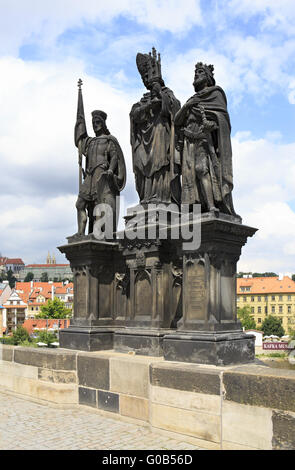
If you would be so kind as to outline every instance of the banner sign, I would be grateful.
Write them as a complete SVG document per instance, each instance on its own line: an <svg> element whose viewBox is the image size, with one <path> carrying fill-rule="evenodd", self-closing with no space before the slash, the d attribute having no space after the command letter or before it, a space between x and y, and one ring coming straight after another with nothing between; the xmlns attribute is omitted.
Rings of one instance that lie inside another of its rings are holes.
<svg viewBox="0 0 295 470"><path fill-rule="evenodd" d="M293 350L294 348L288 346L288 343L284 342L263 342L263 349L266 350Z"/></svg>

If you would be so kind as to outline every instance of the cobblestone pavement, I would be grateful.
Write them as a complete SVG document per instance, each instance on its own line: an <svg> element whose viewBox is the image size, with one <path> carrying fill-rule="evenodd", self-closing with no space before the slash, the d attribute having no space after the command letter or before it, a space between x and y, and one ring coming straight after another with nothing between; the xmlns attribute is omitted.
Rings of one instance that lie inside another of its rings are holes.
<svg viewBox="0 0 295 470"><path fill-rule="evenodd" d="M104 450L124 450L199 450L199 448L186 442L165 436L159 433L152 432L146 427L132 424L103 416L93 410L82 407L63 409L33 402L4 393L0 391L0 450Z"/></svg>

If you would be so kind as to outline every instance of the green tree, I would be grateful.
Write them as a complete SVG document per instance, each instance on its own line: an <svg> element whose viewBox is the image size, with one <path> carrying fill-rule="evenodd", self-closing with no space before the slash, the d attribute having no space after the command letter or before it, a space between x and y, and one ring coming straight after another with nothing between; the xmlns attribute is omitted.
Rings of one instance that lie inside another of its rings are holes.
<svg viewBox="0 0 295 470"><path fill-rule="evenodd" d="M48 280L48 274L45 272L43 272L41 276L41 277L40 281L43 282L48 282L49 278Z"/></svg>
<svg viewBox="0 0 295 470"><path fill-rule="evenodd" d="M10 267L7 273L7 279L12 290L15 286L15 283L17 280L13 274L13 272Z"/></svg>
<svg viewBox="0 0 295 470"><path fill-rule="evenodd" d="M55 297L53 300L49 299L46 305L41 305L41 310L40 314L35 318L48 318L48 319L52 318L59 319L68 318L72 316L72 312L70 309L66 308L64 304L59 298Z"/></svg>
<svg viewBox="0 0 295 470"><path fill-rule="evenodd" d="M42 342L47 344L48 347L51 343L52 343L57 341L57 337L56 334L46 331L42 331L38 332L38 335L35 341L38 342Z"/></svg>
<svg viewBox="0 0 295 470"><path fill-rule="evenodd" d="M271 315L270 315L266 317L262 323L261 328L264 333L264 335L270 336L271 335L275 335L280 337L286 334L282 325L282 319L276 317Z"/></svg>
<svg viewBox="0 0 295 470"><path fill-rule="evenodd" d="M237 315L240 320L242 325L245 329L246 330L252 329L256 329L256 324L254 319L251 314L251 310L249 306L247 305L242 308L240 308L238 307L237 311Z"/></svg>
<svg viewBox="0 0 295 470"><path fill-rule="evenodd" d="M32 272L28 272L26 276L25 277L24 282L29 282L33 280L34 278L34 274Z"/></svg>
<svg viewBox="0 0 295 470"><path fill-rule="evenodd" d="M25 341L29 341L31 339L27 330L21 326L18 326L16 330L14 332L12 338L12 343L15 345L17 345Z"/></svg>

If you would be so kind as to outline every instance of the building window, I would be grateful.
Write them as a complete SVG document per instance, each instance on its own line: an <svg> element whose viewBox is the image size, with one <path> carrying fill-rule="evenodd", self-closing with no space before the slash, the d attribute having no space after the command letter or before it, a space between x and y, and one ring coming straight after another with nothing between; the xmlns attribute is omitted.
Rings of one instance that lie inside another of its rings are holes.
<svg viewBox="0 0 295 470"><path fill-rule="evenodd" d="M273 294L271 298L273 302L274 300L275 302L275 296Z"/></svg>
<svg viewBox="0 0 295 470"><path fill-rule="evenodd" d="M251 307L251 313L255 313L255 311L254 307Z"/></svg>
<svg viewBox="0 0 295 470"><path fill-rule="evenodd" d="M279 305L279 313L283 313L283 306L281 305Z"/></svg>
<svg viewBox="0 0 295 470"><path fill-rule="evenodd" d="M291 295L288 295L288 301L291 301L292 297Z"/></svg>
<svg viewBox="0 0 295 470"><path fill-rule="evenodd" d="M261 296L258 296L258 301L261 302Z"/></svg>
<svg viewBox="0 0 295 470"><path fill-rule="evenodd" d="M283 296L281 295L279 295L279 301L282 301L283 300Z"/></svg>
<svg viewBox="0 0 295 470"><path fill-rule="evenodd" d="M244 303L245 302L247 302L247 297L245 295L243 298Z"/></svg>
<svg viewBox="0 0 295 470"><path fill-rule="evenodd" d="M258 323L262 323L262 319L260 318L258 318Z"/></svg>
<svg viewBox="0 0 295 470"><path fill-rule="evenodd" d="M265 313L267 316L268 312L268 308L269 307L265 306Z"/></svg>
<svg viewBox="0 0 295 470"><path fill-rule="evenodd" d="M251 300L252 303L253 301L254 303L255 299L252 295Z"/></svg>
<svg viewBox="0 0 295 470"><path fill-rule="evenodd" d="M268 296L266 296L264 297L265 301L268 301Z"/></svg>
<svg viewBox="0 0 295 470"><path fill-rule="evenodd" d="M261 307L259 305L258 309L258 313L261 313Z"/></svg>
<svg viewBox="0 0 295 470"><path fill-rule="evenodd" d="M291 313L291 305L288 305L287 308L288 309L288 313Z"/></svg>
<svg viewBox="0 0 295 470"><path fill-rule="evenodd" d="M271 312L274 313L275 313L275 306L272 306L271 308Z"/></svg>

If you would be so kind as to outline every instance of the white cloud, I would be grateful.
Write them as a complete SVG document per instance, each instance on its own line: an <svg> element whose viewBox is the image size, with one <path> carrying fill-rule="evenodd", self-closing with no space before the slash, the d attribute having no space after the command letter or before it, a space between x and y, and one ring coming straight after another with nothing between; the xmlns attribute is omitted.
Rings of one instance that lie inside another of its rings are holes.
<svg viewBox="0 0 295 470"><path fill-rule="evenodd" d="M102 109L108 112L108 126L112 134L116 136L121 144L126 161L128 175L127 186L123 193L128 202L135 199L135 193L131 157L129 122L129 113L135 97L119 91L85 73L83 63L72 60L67 61L62 64L50 63L27 63L19 59L1 58L0 66L3 71L0 78L0 154L2 174L0 206L1 229L0 240L1 251L8 256L16 256L20 250L27 262L42 261L45 252L64 242L65 238L76 231L76 216L75 201L78 189L78 162L77 150L74 144L74 128L77 105L77 79L81 76L84 80L83 91L85 112L89 136L93 135L91 116L92 109ZM19 247L15 245L17 239Z"/></svg>
<svg viewBox="0 0 295 470"><path fill-rule="evenodd" d="M236 107L246 95L252 95L256 102L264 102L277 92L283 93L292 104L293 90L295 81L293 69L287 73L289 60L294 60L295 41L290 41L280 45L274 45L269 42L267 37L256 38L250 37L244 37L240 34L228 34L223 37L218 46L214 45L207 48L193 48L182 54L177 55L169 49L163 51L163 75L170 78L166 81L168 86L172 88L182 102L186 101L194 92L192 84L195 64L199 61L214 65L214 72L216 81L226 92L231 94L231 104Z"/></svg>
<svg viewBox="0 0 295 470"><path fill-rule="evenodd" d="M240 98L245 86L241 77L243 71L240 69L239 65L221 53L218 53L213 46L207 49L195 48L190 50L184 54L175 55L169 51L163 53L163 74L164 78L168 77L166 81L167 86L171 87L182 104L194 93L193 84L195 64L200 61L209 64L214 64L214 73L217 84L221 85L227 92L236 93L237 100Z"/></svg>
<svg viewBox="0 0 295 470"><path fill-rule="evenodd" d="M294 177L295 173L295 143L286 145L280 143L275 140L261 139L255 140L250 138L245 139L246 134L237 133L232 139L233 145L234 182L235 188L233 193L235 209L242 217L245 224L259 229L252 239L243 247L241 259L239 263L239 271L254 271L258 272L283 270L295 272L294 245L295 221L295 213L291 208L288 202L295 199Z"/></svg>
<svg viewBox="0 0 295 470"><path fill-rule="evenodd" d="M52 44L61 33L70 28L85 26L85 22L105 24L109 22L120 15L131 18L151 28L170 31L174 33L184 33L194 24L200 24L202 20L199 0L187 0L183 3L175 0L120 0L99 1L95 0L54 0L48 1L25 0L1 0L0 35L0 53L9 55L16 54L19 47L25 42L40 42L44 46Z"/></svg>
<svg viewBox="0 0 295 470"><path fill-rule="evenodd" d="M294 0L282 0L278 1L270 0L231 0L228 5L228 11L234 16L241 15L245 20L257 15L260 15L259 20L260 20L261 28L272 31L277 30L284 32L286 34L294 34L295 30L294 21L295 19Z"/></svg>

